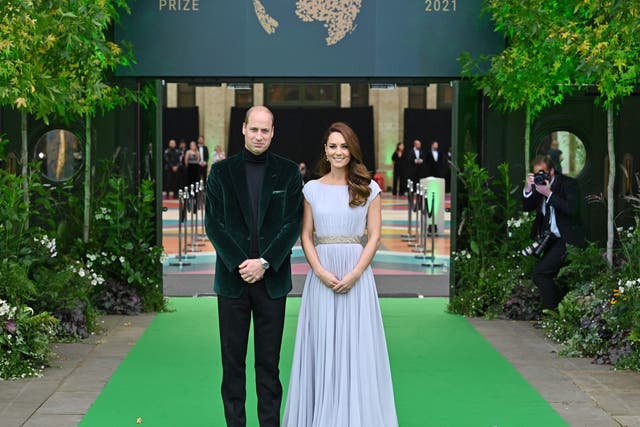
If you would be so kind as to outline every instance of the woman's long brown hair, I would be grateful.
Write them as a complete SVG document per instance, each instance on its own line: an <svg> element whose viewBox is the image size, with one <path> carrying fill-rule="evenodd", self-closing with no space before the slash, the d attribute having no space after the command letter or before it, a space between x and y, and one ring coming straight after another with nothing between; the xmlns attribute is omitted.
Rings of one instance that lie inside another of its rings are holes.
<svg viewBox="0 0 640 427"><path fill-rule="evenodd" d="M369 185L371 180L371 176L362 161L362 156L358 138L354 131L346 124L342 122L336 122L330 125L323 138L323 150L326 145L330 134L334 132L338 132L343 136L350 154L350 159L347 180L350 198L349 207L364 206L371 192ZM331 166L323 151L318 168L321 176L330 172Z"/></svg>

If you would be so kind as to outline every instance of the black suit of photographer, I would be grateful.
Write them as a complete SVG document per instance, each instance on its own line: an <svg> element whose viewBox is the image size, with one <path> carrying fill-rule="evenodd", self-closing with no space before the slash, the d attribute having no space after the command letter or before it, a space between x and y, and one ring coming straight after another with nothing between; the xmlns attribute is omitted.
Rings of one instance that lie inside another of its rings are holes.
<svg viewBox="0 0 640 427"><path fill-rule="evenodd" d="M533 180L533 174L529 174L523 197L523 211L536 211L536 216L532 229L532 237L535 241L546 230L550 230L555 236L533 270L533 281L540 290L543 308L548 309L556 309L561 297L559 290L554 280L565 261L566 251L566 245L582 246L584 242L578 216L579 194L577 182L572 178L556 173L550 163L546 165L543 159L539 163L534 162L534 172L542 170L551 174L551 180L543 184L531 185ZM550 191L549 196L544 195Z"/></svg>

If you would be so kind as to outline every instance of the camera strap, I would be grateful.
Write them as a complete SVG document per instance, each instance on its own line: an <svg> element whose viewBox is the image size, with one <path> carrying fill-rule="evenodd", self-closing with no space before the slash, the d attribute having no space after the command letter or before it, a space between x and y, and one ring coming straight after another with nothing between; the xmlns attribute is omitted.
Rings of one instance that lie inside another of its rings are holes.
<svg viewBox="0 0 640 427"><path fill-rule="evenodd" d="M542 232L546 231L550 231L551 227L551 207L546 199L544 199L541 208L541 212L543 217L542 226Z"/></svg>

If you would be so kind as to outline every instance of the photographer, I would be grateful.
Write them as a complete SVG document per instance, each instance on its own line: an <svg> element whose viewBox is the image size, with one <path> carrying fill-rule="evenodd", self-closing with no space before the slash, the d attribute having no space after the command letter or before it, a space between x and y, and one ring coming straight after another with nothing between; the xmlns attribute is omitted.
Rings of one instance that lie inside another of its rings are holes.
<svg viewBox="0 0 640 427"><path fill-rule="evenodd" d="M576 180L558 173L554 170L553 162L549 156L536 156L533 161L533 173L527 174L523 195L523 211L536 211L536 216L532 229L532 237L536 243L532 246L540 246L540 259L533 271L533 280L540 291L543 308L548 309L556 309L561 298L559 290L554 280L565 260L566 250L566 245L583 246L583 237L578 216L578 186Z"/></svg>

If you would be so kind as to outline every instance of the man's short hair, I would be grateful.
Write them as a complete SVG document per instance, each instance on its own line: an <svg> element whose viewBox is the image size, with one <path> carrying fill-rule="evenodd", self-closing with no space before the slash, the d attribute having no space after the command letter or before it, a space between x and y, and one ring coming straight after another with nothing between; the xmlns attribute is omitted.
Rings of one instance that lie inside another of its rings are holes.
<svg viewBox="0 0 640 427"><path fill-rule="evenodd" d="M540 164L545 164L545 165L550 172L551 168L555 170L554 162L553 161L549 155L539 155L535 156L531 164L532 168Z"/></svg>
<svg viewBox="0 0 640 427"><path fill-rule="evenodd" d="M248 109L245 114L244 120L244 124L248 124L248 120L250 115L255 109L260 108L264 109L270 114L272 122L272 128L274 125L274 118L273 113L269 108L262 106L253 106Z"/></svg>

